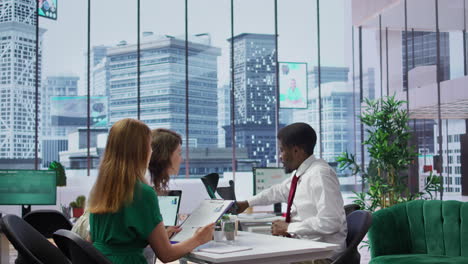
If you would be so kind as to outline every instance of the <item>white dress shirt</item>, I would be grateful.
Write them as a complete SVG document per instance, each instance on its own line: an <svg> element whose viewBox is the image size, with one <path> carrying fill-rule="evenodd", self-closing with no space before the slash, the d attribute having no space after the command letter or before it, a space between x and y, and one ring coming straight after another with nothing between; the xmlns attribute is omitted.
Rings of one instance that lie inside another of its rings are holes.
<svg viewBox="0 0 468 264"><path fill-rule="evenodd" d="M318 159L312 154L299 167L292 175L299 177L295 195L291 209L291 223L289 224L287 232L301 239L307 239L337 244L341 247L335 251L335 255L346 249L347 226L340 186L336 174L326 161ZM261 205L267 205L282 202L287 203L292 176L279 184L275 185L253 197L247 200L250 206Z"/></svg>

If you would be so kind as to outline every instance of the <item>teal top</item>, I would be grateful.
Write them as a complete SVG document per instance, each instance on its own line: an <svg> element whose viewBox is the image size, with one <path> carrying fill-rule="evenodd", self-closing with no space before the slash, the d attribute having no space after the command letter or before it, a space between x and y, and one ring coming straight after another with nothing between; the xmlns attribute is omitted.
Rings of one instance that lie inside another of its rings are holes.
<svg viewBox="0 0 468 264"><path fill-rule="evenodd" d="M162 220L156 193L153 188L139 181L138 180L134 190L133 202L123 207L117 213L94 214L90 213L90 234L93 245L107 257L113 264L147 264L143 254L143 250L148 244L148 237L154 229Z"/></svg>

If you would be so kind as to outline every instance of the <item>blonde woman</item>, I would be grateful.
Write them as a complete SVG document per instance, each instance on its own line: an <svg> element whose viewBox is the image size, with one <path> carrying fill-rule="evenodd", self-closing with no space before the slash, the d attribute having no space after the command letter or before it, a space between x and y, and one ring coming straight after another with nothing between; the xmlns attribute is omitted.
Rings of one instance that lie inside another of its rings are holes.
<svg viewBox="0 0 468 264"><path fill-rule="evenodd" d="M124 119L115 123L111 128L96 182L92 189L89 201L90 221L90 232L93 245L104 254L115 264L126 263L146 263L142 251L149 244L161 261L166 262L175 260L190 252L196 247L210 241L212 237L214 223L199 229L192 238L174 245L170 243L159 209L157 196L153 188L148 185L144 176L152 153L151 144L151 131L144 123L133 119Z"/></svg>

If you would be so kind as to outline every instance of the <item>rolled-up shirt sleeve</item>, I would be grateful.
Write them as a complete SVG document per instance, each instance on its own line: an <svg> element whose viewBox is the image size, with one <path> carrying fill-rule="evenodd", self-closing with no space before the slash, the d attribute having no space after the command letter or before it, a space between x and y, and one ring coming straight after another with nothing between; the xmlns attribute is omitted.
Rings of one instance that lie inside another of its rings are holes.
<svg viewBox="0 0 468 264"><path fill-rule="evenodd" d="M300 221L290 223L288 227L288 233L294 234L298 236L321 235L328 235L340 232L342 225L343 210L340 190L338 180L334 173L330 168L323 167L313 171L318 174L313 177L302 177L303 182L301 184L307 185L309 189L308 198L312 204L314 204L317 212L311 216L298 220Z"/></svg>

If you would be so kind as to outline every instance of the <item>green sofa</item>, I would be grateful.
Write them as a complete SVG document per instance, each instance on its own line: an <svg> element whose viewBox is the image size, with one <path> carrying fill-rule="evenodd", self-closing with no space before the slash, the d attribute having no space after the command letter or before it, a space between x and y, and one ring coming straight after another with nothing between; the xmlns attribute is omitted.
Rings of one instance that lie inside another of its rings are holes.
<svg viewBox="0 0 468 264"><path fill-rule="evenodd" d="M377 211L373 215L373 222L368 234L371 256L370 264L393 263L391 264L406 263L416 264L423 263L468 263L468 202L428 200L414 200Z"/></svg>

